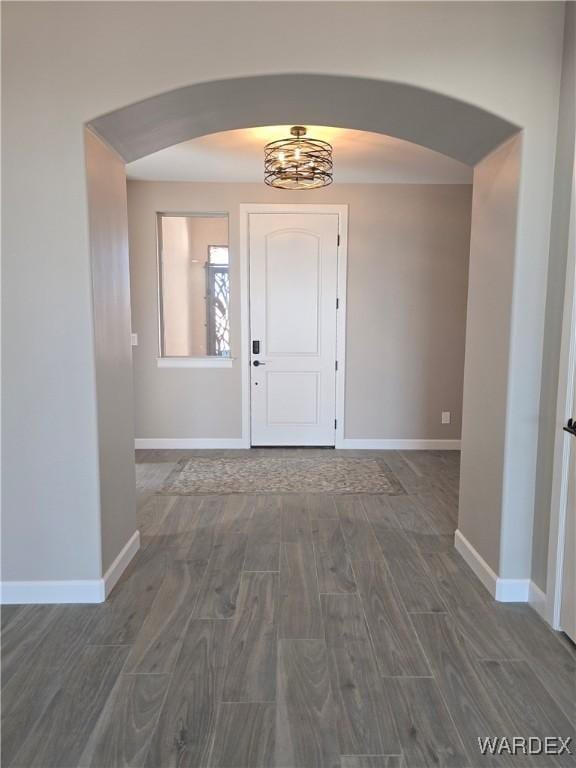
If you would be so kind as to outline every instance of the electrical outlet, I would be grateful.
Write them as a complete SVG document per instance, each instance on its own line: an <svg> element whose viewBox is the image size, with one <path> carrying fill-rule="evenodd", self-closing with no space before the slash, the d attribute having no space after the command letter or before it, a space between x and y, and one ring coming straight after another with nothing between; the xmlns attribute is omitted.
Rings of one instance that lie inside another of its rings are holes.
<svg viewBox="0 0 576 768"><path fill-rule="evenodd" d="M133 347L138 346L138 334L136 333L132 333L131 336L131 344Z"/></svg>
<svg viewBox="0 0 576 768"><path fill-rule="evenodd" d="M441 423L444 424L450 424L451 420L451 412L447 411L441 413Z"/></svg>

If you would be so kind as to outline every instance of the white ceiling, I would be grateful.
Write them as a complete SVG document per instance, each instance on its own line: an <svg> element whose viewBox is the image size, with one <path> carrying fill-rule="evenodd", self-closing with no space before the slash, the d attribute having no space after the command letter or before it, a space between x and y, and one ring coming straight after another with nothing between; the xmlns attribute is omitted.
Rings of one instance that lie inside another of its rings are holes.
<svg viewBox="0 0 576 768"><path fill-rule="evenodd" d="M459 184L472 182L472 168L451 158L413 143L376 133L328 127L308 126L308 136L328 140L334 147L334 183L422 183ZM271 141L289 136L290 126L268 126L223 132L204 136L167 148L127 164L128 178L143 180L212 182L263 182L263 163L264 145Z"/></svg>

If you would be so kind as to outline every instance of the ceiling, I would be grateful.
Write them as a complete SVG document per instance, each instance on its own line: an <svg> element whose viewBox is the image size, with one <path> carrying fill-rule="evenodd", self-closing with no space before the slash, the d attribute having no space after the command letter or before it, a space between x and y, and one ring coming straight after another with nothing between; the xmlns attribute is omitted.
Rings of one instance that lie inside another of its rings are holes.
<svg viewBox="0 0 576 768"><path fill-rule="evenodd" d="M334 149L334 183L418 183L461 184L472 183L472 167L446 156L413 143L377 133L329 127L308 126L308 135L330 142ZM229 131L202 136L164 149L127 164L128 178L143 180L208 182L263 182L263 153L265 143L290 136L290 126L268 126Z"/></svg>

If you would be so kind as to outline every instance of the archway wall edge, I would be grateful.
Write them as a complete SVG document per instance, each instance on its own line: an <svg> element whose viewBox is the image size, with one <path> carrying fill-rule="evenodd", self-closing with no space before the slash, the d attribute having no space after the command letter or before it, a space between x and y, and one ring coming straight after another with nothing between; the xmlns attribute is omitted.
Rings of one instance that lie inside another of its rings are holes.
<svg viewBox="0 0 576 768"><path fill-rule="evenodd" d="M88 124L129 162L167 147L199 136L222 131L266 125L293 123L297 119L303 123L327 125L381 133L422 145L472 166L521 128L505 119L466 102L410 84L350 76L300 73L234 78L194 84L155 96L92 119Z"/></svg>

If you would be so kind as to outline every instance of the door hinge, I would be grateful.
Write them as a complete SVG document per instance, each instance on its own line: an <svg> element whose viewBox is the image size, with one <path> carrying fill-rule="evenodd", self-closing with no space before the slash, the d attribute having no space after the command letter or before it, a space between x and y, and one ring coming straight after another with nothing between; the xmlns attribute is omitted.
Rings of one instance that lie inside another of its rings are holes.
<svg viewBox="0 0 576 768"><path fill-rule="evenodd" d="M339 298L336 298L336 309L339 309Z"/></svg>
<svg viewBox="0 0 576 768"><path fill-rule="evenodd" d="M339 233L338 232L337 239L337 246L340 246L341 241L341 237Z"/></svg>
<svg viewBox="0 0 576 768"><path fill-rule="evenodd" d="M336 359L335 364L335 370L338 371L338 362Z"/></svg>
<svg viewBox="0 0 576 768"><path fill-rule="evenodd" d="M337 429L337 419L335 419L334 422L334 428Z"/></svg>

